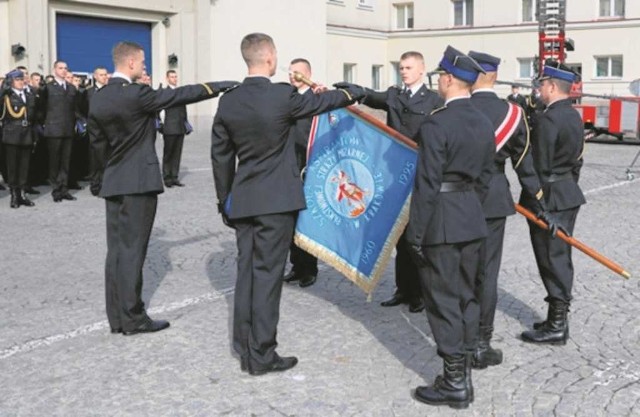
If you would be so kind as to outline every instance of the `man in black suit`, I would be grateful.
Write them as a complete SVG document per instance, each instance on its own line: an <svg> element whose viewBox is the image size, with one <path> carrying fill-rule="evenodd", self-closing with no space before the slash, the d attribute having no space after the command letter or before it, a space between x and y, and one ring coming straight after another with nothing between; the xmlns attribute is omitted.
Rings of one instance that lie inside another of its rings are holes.
<svg viewBox="0 0 640 417"><path fill-rule="evenodd" d="M318 270L318 262L317 258L299 247L292 242L290 246L290 261L292 265L292 269L284 278L284 282L298 282L300 287L304 288L313 285L316 281ZM294 137L295 143L295 150L297 165L301 173L306 165L308 141L313 118L305 118L296 120L290 131L290 135ZM302 58L298 58L291 61L289 68L289 81L297 90L299 94L306 95L310 95L314 94L310 87L303 82L295 79L294 75L296 72L301 74L308 79L312 79L311 65L308 60Z"/></svg>
<svg viewBox="0 0 640 417"><path fill-rule="evenodd" d="M77 200L68 191L68 181L72 142L75 132L76 114L79 104L78 92L76 87L66 81L68 70L66 62L58 60L54 62L53 68L54 74L54 80L41 89L40 93L43 111L45 118L44 135L47 142L49 154L49 181L52 187L52 197L55 202L59 202L63 200Z"/></svg>
<svg viewBox="0 0 640 417"><path fill-rule="evenodd" d="M93 75L93 84L85 89L82 103L83 113L87 119L91 108L91 102L96 93L108 83L108 72L106 67L102 66L98 66L94 68ZM87 157L88 159L88 176L91 182L96 174L96 168L95 155L90 146Z"/></svg>
<svg viewBox="0 0 640 417"><path fill-rule="evenodd" d="M290 369L298 363L296 357L280 357L276 352L276 336L284 269L288 250L293 234L296 212L306 206L295 154L295 140L290 131L296 119L308 118L326 111L351 104L365 95L361 87L346 84L343 90L310 95L300 95L294 87L286 83L272 84L269 78L274 75L277 67L276 49L271 37L261 33L253 33L244 37L241 43L241 51L248 68L248 75L240 86L231 91L221 99L213 123L211 155L219 209L226 224L235 228L238 248L238 270L235 293L233 335L233 347L240 356L242 370L254 375Z"/></svg>
<svg viewBox="0 0 640 417"><path fill-rule="evenodd" d="M438 91L445 100L445 106L432 112L420 129L419 154L406 237L418 268L425 300L427 316L437 347L438 355L443 358L444 372L433 385L415 388L415 399L433 405L448 405L454 408L466 408L473 399L473 388L471 378L471 354L475 348L478 330L479 308L475 293L475 282L480 260L481 241L488 235L481 203L487 192L492 173L495 149L493 128L489 120L469 100L470 88L482 68L471 58L448 46L438 68Z"/></svg>
<svg viewBox="0 0 640 417"><path fill-rule="evenodd" d="M483 266L479 272L476 294L480 305L480 321L478 346L473 356L473 367L480 369L500 364L503 358L501 350L492 348L490 344L497 303L497 281L501 263L506 217L515 214L515 208L508 181L505 172L506 159L511 159L512 166L516 172L523 191L532 203L531 210L541 218L547 219L542 190L534 166L530 150L529 131L525 114L523 109L498 98L494 90L500 58L485 53L470 51L468 55L477 61L486 74L480 74L472 87L471 103L492 122L495 133L497 150L494 161L495 170L490 182L488 194L483 203L483 210L487 222L488 236L482 247Z"/></svg>
<svg viewBox="0 0 640 417"><path fill-rule="evenodd" d="M424 84L425 68L424 59L421 53L413 51L407 51L400 56L399 69L403 83L401 87L393 86L383 92L376 92L367 89L367 96L363 102L366 106L387 111L387 125L417 142L419 128L431 112L442 105L442 100L437 93L428 89ZM399 241L396 247L395 269L396 291L391 298L381 303L383 307L394 306L404 303L409 304L409 311L416 313L424 310L424 304L421 293L417 268L414 264L404 236Z"/></svg>
<svg viewBox="0 0 640 417"><path fill-rule="evenodd" d="M136 83L145 69L143 48L134 42L120 42L112 49L115 72L107 85L95 93L90 103L89 128L92 149L96 153L97 175L93 178L92 192L106 199L107 241L108 246L105 273L107 316L113 333L133 334L158 331L169 327L169 322L161 320L155 321L148 316L141 298L143 265L157 207L157 195L163 192L162 178L154 145L155 130L154 121L156 112L163 108L215 98L220 92L236 84L231 82L209 83L155 91L148 86Z"/></svg>
<svg viewBox="0 0 640 417"><path fill-rule="evenodd" d="M518 105L522 108L525 109L527 105L526 98L524 95L520 94L520 87L517 85L511 85L511 89L512 93L507 96L507 100L514 103Z"/></svg>
<svg viewBox="0 0 640 417"><path fill-rule="evenodd" d="M162 170L164 183L166 187L171 187L176 186L181 187L185 185L178 180L181 157L185 134L191 133L187 118L187 111L185 105L171 107L164 110L164 119L162 132L164 141ZM176 70L168 70L166 74L167 88L174 89L177 87L178 77Z"/></svg>
<svg viewBox="0 0 640 417"><path fill-rule="evenodd" d="M581 168L583 164L584 138L583 124L579 113L573 108L569 94L576 75L571 69L556 61L547 61L540 79L540 92L542 101L547 108L539 115L532 142L534 164L544 191L544 197L551 219L560 223L569 234L573 233L575 223L580 206L586 202L578 183ZM531 240L539 271L547 293L545 300L549 303L547 318L544 322L534 324L534 329L522 333L522 339L526 342L542 344L565 344L569 337L568 312L571 299L574 274L570 246L529 222ZM521 198L521 205L530 206L530 196L523 194Z"/></svg>
<svg viewBox="0 0 640 417"><path fill-rule="evenodd" d="M42 108L38 104L41 100L40 93L44 83L42 74L33 71L30 76L30 90L36 100L36 105L34 121L32 128L33 129L34 147L30 158L28 183L24 193L31 194L41 194L34 186L43 185L47 185L48 175L48 157L47 144L43 137L44 130L42 125L44 118L41 112Z"/></svg>
<svg viewBox="0 0 640 417"><path fill-rule="evenodd" d="M10 208L17 208L22 205L27 207L34 206L34 203L25 196L24 191L27 185L30 158L33 141L33 131L32 127L35 117L35 96L28 92L25 87L26 83L23 71L16 69L6 74L5 84L0 91L0 112L2 127L2 141L5 150L7 171L7 181L11 191Z"/></svg>

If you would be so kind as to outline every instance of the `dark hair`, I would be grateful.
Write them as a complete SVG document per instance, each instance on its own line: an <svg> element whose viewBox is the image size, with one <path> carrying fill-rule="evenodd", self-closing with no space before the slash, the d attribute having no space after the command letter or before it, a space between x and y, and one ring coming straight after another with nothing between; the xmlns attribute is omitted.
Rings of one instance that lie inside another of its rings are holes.
<svg viewBox="0 0 640 417"><path fill-rule="evenodd" d="M302 58L294 58L290 63L290 65L299 64L297 63L302 63L306 65L308 68L310 72L311 70L311 66L310 62L306 59Z"/></svg>
<svg viewBox="0 0 640 417"><path fill-rule="evenodd" d="M27 67L23 66L18 66L15 68L22 71L27 71L28 73L28 71Z"/></svg>
<svg viewBox="0 0 640 417"><path fill-rule="evenodd" d="M66 65L66 61L60 60L56 60L57 61L54 61L53 65L54 69L59 63L65 63Z"/></svg>
<svg viewBox="0 0 640 417"><path fill-rule="evenodd" d="M34 78L34 77L38 76L42 78L42 74L41 74L38 72L33 72L30 74L30 78Z"/></svg>
<svg viewBox="0 0 640 417"><path fill-rule="evenodd" d="M273 49L275 48L273 40L269 35L262 33L252 33L247 35L242 39L241 46L241 52L244 60L249 67L264 63L263 54L266 48Z"/></svg>
<svg viewBox="0 0 640 417"><path fill-rule="evenodd" d="M144 51L144 48L139 44L135 42L129 41L122 41L117 43L114 47L112 51L112 56L115 67L123 63L126 59L130 57L134 54L140 51Z"/></svg>
<svg viewBox="0 0 640 417"><path fill-rule="evenodd" d="M177 72L175 70L171 69L166 71L166 74L167 78L170 74L177 74Z"/></svg>
<svg viewBox="0 0 640 417"><path fill-rule="evenodd" d="M571 82L555 78L550 78L549 81L555 84L560 91L565 94L569 94L571 90L572 84Z"/></svg>

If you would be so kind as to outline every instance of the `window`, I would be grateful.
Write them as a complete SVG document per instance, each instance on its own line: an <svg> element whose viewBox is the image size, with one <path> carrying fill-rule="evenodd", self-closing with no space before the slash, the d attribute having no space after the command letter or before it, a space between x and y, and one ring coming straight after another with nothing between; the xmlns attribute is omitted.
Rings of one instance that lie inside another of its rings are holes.
<svg viewBox="0 0 640 417"><path fill-rule="evenodd" d="M454 9L454 26L473 26L473 0L452 0Z"/></svg>
<svg viewBox="0 0 640 417"><path fill-rule="evenodd" d="M596 57L596 77L600 78L615 77L623 77L623 56L602 56L600 57Z"/></svg>
<svg viewBox="0 0 640 417"><path fill-rule="evenodd" d="M394 5L396 12L396 29L411 29L414 27L413 8L413 3L406 4L398 4Z"/></svg>
<svg viewBox="0 0 640 417"><path fill-rule="evenodd" d="M625 13L625 0L600 0L600 12L599 17L624 17Z"/></svg>
<svg viewBox="0 0 640 417"><path fill-rule="evenodd" d="M358 0L358 8L372 10L374 7L374 1L376 0Z"/></svg>
<svg viewBox="0 0 640 417"><path fill-rule="evenodd" d="M351 83L355 82L355 70L356 64L349 63L345 63L344 65L343 63L343 81Z"/></svg>
<svg viewBox="0 0 640 417"><path fill-rule="evenodd" d="M372 89L376 90L380 90L381 88L381 79L382 65L373 65L372 68L371 76L372 82Z"/></svg>
<svg viewBox="0 0 640 417"><path fill-rule="evenodd" d="M534 74L534 58L518 58L518 78L525 79L529 79L533 78Z"/></svg>
<svg viewBox="0 0 640 417"><path fill-rule="evenodd" d="M536 21L536 0L522 0L522 22L531 22Z"/></svg>
<svg viewBox="0 0 640 417"><path fill-rule="evenodd" d="M396 85L401 85L401 80L399 68L399 62L391 62L391 69L390 80L391 78L393 84Z"/></svg>

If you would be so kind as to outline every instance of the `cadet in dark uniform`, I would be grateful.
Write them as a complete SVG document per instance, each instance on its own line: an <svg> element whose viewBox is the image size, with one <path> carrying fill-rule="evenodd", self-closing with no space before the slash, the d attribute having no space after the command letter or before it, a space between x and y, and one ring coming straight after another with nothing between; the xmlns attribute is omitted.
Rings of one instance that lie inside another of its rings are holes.
<svg viewBox="0 0 640 417"><path fill-rule="evenodd" d="M169 322L161 320L155 321L148 316L141 298L143 266L157 207L157 194L163 192L162 178L154 145L155 130L154 121L156 112L163 108L200 101L216 97L218 93L236 84L229 82L192 85L171 90L165 89L154 91L149 87L135 82L142 74L145 68L143 47L133 42L119 42L113 49L115 72L107 85L95 93L90 103L89 126L91 145L96 155L96 169L101 174L94 177L91 192L106 199L107 243L107 255L105 271L106 309L112 333L132 334L158 331L168 327Z"/></svg>
<svg viewBox="0 0 640 417"><path fill-rule="evenodd" d="M420 130L420 144L415 181L406 236L419 271L428 319L437 347L438 355L444 359L444 374L431 386L417 387L414 395L417 400L433 405L448 405L454 408L466 408L473 399L473 389L471 379L471 355L475 348L478 331L479 307L475 295L475 282L480 262L481 241L488 235L481 203L486 194L492 173L495 150L493 127L488 119L474 107L469 98L470 88L482 69L474 60L450 46L446 49L439 66L438 91L445 100L445 106L431 113Z"/></svg>
<svg viewBox="0 0 640 417"><path fill-rule="evenodd" d="M518 105L523 109L527 106L527 102L526 97L519 92L520 88L520 87L516 85L512 85L511 87L512 93L507 96L507 100L514 103Z"/></svg>
<svg viewBox="0 0 640 417"><path fill-rule="evenodd" d="M26 82L22 71L17 69L8 73L2 90L0 108L0 119L2 123L2 141L5 153L7 172L7 182L11 191L10 208L17 208L21 205L29 207L35 205L23 194L27 184L29 169L29 163L33 142L33 131L32 126L35 116L35 97L25 89Z"/></svg>
<svg viewBox="0 0 640 417"><path fill-rule="evenodd" d="M317 258L299 247L292 242L290 246L290 261L292 265L292 269L284 278L284 282L298 282L300 287L307 287L313 285L316 280L318 272L318 262ZM310 131L313 118L305 118L296 120L294 125L290 128L290 135L294 137L296 159L298 168L302 172L306 166L307 149ZM311 88L301 81L297 81L293 75L296 71L308 79L312 79L311 66L307 60L302 58L298 58L291 61L289 68L290 80L290 84L294 86L301 95L313 95Z"/></svg>
<svg viewBox="0 0 640 417"><path fill-rule="evenodd" d="M424 84L425 68L423 56L418 52L410 51L403 53L400 57L399 68L403 83L402 87L393 86L384 92L376 92L372 90L367 90L367 96L363 103L370 107L387 111L387 125L417 142L419 129L427 116L435 109L441 106L443 102L438 94L428 89ZM396 292L391 298L381 303L382 306L394 306L404 303L408 303L410 312L419 312L424 309L417 269L413 262L403 235L396 246L395 270Z"/></svg>
<svg viewBox="0 0 640 417"><path fill-rule="evenodd" d="M578 183L580 171L583 164L584 133L582 120L578 112L572 107L569 95L571 86L575 79L575 73L566 66L555 61L549 61L545 64L540 81L541 99L547 108L539 116L532 140L534 164L544 191L544 197L550 216L572 235L580 206L586 202ZM527 342L537 343L565 344L570 334L567 316L572 295L574 272L571 255L571 246L556 238L529 222L532 245L540 274L547 293L545 300L549 303L547 319L543 322L534 325L534 330L522 332L522 339ZM530 197L522 194L521 203L526 207L530 207Z"/></svg>
<svg viewBox="0 0 640 417"><path fill-rule="evenodd" d="M185 135L191 132L186 129L188 125L186 105L180 105L171 107L164 110L164 119L162 132L164 141L162 169L164 183L166 187L171 187L176 186L181 187L185 185L179 181L179 169ZM176 89L178 78L176 71L172 70L166 71L167 89Z"/></svg>
<svg viewBox="0 0 640 417"><path fill-rule="evenodd" d="M296 119L305 118L336 108L346 106L363 97L364 89L356 86L345 86L345 91L332 91L315 95L301 95L289 83L272 84L269 78L274 75L277 67L276 49L271 37L261 33L253 33L244 37L241 43L241 52L250 72L242 84L225 95L220 101L213 123L211 156L219 207L225 224L235 227L238 252L238 270L235 293L233 333L233 347L240 356L242 370L254 375L290 369L298 363L296 357L280 357L276 352L276 337L283 277L287 254L293 234L296 212L306 206L294 149L295 143L290 131Z"/></svg>
<svg viewBox="0 0 640 417"><path fill-rule="evenodd" d="M62 61L55 61L54 66L54 81L45 85L40 92L43 113L45 117L44 135L47 142L49 154L49 179L52 189L52 197L55 202L59 202L63 200L77 200L68 191L68 181L72 142L75 133L76 113L79 109L79 99L76 87L65 81L68 69L66 63Z"/></svg>
<svg viewBox="0 0 640 417"><path fill-rule="evenodd" d="M534 166L530 150L529 131L524 110L520 107L511 106L496 95L494 88L500 59L488 54L472 51L468 54L485 70L485 74L480 74L472 89L471 101L492 123L496 137L497 150L494 161L495 170L490 182L488 194L483 203L483 209L487 223L488 235L482 247L484 266L480 271L476 295L480 305L480 321L478 346L474 354L473 366L480 369L502 363L502 352L492 348L490 344L497 302L497 281L501 263L506 217L516 213L508 181L504 173L506 160L510 158L512 166L516 172L524 193L528 196L533 205L530 209L540 217L546 218L543 194Z"/></svg>

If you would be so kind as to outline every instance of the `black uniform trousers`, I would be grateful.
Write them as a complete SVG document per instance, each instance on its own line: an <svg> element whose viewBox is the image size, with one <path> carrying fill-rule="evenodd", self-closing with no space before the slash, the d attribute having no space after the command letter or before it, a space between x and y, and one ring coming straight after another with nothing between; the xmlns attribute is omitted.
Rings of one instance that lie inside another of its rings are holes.
<svg viewBox="0 0 640 417"><path fill-rule="evenodd" d="M89 172L89 162L90 148L88 135L84 136L76 135L72 141L69 172L69 183L76 183L86 178Z"/></svg>
<svg viewBox="0 0 640 417"><path fill-rule="evenodd" d="M395 270L396 292L403 295L408 301L420 300L422 295L418 270L410 254L405 237L405 233L404 231L396 246Z"/></svg>
<svg viewBox="0 0 640 417"><path fill-rule="evenodd" d="M31 156L28 182L30 186L46 185L48 178L48 156L47 143L41 133L34 129L33 135L36 140Z"/></svg>
<svg viewBox="0 0 640 417"><path fill-rule="evenodd" d="M182 152L185 135L164 135L163 162L162 168L164 183L178 180Z"/></svg>
<svg viewBox="0 0 640 417"><path fill-rule="evenodd" d="M283 282L282 278L286 262L287 252L292 238L296 213L285 213L261 215L233 220L236 230L238 254L238 269L234 302L233 345L236 352L243 358L248 358L250 365L259 367L267 365L275 359L277 325L279 320L279 307Z"/></svg>
<svg viewBox="0 0 640 417"><path fill-rule="evenodd" d="M571 295L572 291L574 272L571 254L571 246L563 241L559 238L552 238L547 231L538 227L528 220L531 240L540 275L548 295L545 301L556 300L568 303L573 299ZM572 235L580 206L572 209L550 212L567 230Z"/></svg>
<svg viewBox="0 0 640 417"><path fill-rule="evenodd" d="M4 144L5 149L7 176L7 183L12 188L21 188L26 187L28 178L29 168L29 163L31 155L31 150L32 148L29 144L28 146Z"/></svg>
<svg viewBox="0 0 640 417"><path fill-rule="evenodd" d="M299 247L294 243L292 242L290 246L290 254L289 259L292 265L292 270L295 274L302 275L310 275L317 276L318 272L318 262L317 258ZM296 221L297 219L297 214L296 215Z"/></svg>
<svg viewBox="0 0 640 417"><path fill-rule="evenodd" d="M68 184L69 168L72 145L72 137L46 137L49 154L49 181L52 188L52 195L55 196L59 195L68 191Z"/></svg>
<svg viewBox="0 0 640 417"><path fill-rule="evenodd" d="M493 326L497 301L498 278L501 262L506 221L506 217L498 218L486 219L488 234L487 238L482 242L481 251L481 268L476 285L476 294L480 307L480 326Z"/></svg>
<svg viewBox="0 0 640 417"><path fill-rule="evenodd" d="M126 331L133 330L143 322L147 317L141 295L143 280L142 273L149 240L157 208L157 193L115 196L106 198L107 254L105 267L106 309L108 318L111 328L116 329L120 328Z"/></svg>
<svg viewBox="0 0 640 417"><path fill-rule="evenodd" d="M453 244L445 244L433 245L423 247L423 251L428 264L418 269L424 297L427 317L436 343L439 356L456 356L471 352L476 347L478 335L479 307L475 294L475 282L478 269L481 265L480 250L482 239Z"/></svg>

